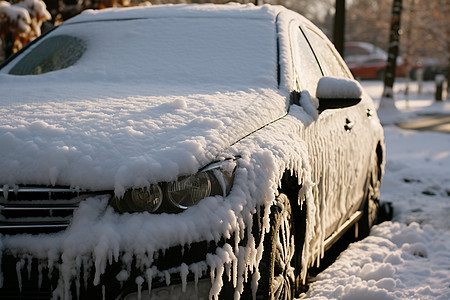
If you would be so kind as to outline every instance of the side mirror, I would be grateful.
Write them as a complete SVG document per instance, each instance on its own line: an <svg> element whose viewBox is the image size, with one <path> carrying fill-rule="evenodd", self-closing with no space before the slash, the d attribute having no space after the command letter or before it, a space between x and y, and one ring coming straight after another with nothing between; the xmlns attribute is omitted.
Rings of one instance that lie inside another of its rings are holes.
<svg viewBox="0 0 450 300"><path fill-rule="evenodd" d="M319 100L319 105L318 109L320 113L321 112L327 109L337 109L349 107L357 104L361 101L362 89L359 83L355 80L347 79L343 78L327 77L323 77L319 80L316 92L316 96Z"/></svg>

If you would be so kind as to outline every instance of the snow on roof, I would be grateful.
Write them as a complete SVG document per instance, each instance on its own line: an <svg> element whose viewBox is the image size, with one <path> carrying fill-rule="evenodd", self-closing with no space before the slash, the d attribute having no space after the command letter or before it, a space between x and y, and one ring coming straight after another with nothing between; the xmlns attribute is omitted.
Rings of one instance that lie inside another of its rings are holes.
<svg viewBox="0 0 450 300"><path fill-rule="evenodd" d="M220 17L243 18L247 18L270 19L274 20L278 13L287 10L281 6L264 5L262 6L256 6L252 4L243 5L235 3L229 3L224 5L204 4L158 5L145 7L115 8L111 8L100 10L85 10L79 15L65 22L68 24L76 22L83 22L103 20L141 18L176 17Z"/></svg>

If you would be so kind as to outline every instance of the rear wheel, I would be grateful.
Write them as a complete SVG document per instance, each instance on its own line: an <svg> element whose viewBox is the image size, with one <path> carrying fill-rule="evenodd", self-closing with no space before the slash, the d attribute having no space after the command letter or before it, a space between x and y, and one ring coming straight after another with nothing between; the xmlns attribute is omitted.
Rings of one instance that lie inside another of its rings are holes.
<svg viewBox="0 0 450 300"><path fill-rule="evenodd" d="M368 235L372 226L377 223L379 215L380 207L380 196L381 174L378 163L377 163L369 175L368 182L366 190L365 201L363 209L363 215L359 223L359 237L364 237Z"/></svg>
<svg viewBox="0 0 450 300"><path fill-rule="evenodd" d="M257 294L257 299L293 299L295 295L295 247L294 230L291 207L288 197L284 194L280 194L277 198L277 203L271 207L270 226L270 230L266 235L264 241L264 252L259 267L260 277Z"/></svg>

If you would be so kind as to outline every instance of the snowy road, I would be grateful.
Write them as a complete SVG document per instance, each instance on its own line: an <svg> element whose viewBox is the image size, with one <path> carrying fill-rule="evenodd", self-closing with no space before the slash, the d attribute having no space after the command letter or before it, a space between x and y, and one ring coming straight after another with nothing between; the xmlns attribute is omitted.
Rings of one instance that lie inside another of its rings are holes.
<svg viewBox="0 0 450 300"><path fill-rule="evenodd" d="M399 127L403 129L410 129L428 131L439 131L443 132L450 133L450 114L439 114L424 114L417 117L412 120L398 124Z"/></svg>
<svg viewBox="0 0 450 300"><path fill-rule="evenodd" d="M386 126L385 131L387 150L386 174L382 183L381 200L392 202L394 207L394 217L392 221L383 223L374 227L369 237L359 242L351 244L332 265L316 277L315 282L311 284L308 292L300 298L305 299L450 299L450 134L441 132L406 130L393 126ZM450 115L450 101L434 104L433 99L434 88L432 83L425 83L422 95L418 95L413 82L408 99L404 96L405 84L400 82L396 86L396 104L404 116L415 119L421 114L440 113ZM376 101L382 93L381 82L363 82L363 86Z"/></svg>

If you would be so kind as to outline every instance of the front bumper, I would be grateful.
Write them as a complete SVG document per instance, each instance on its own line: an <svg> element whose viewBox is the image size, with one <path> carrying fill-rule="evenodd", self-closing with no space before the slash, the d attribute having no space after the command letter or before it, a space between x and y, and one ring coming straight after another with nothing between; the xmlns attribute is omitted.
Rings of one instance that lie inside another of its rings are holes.
<svg viewBox="0 0 450 300"><path fill-rule="evenodd" d="M188 246L176 246L159 252L151 268L154 274L151 279L151 289L154 299L180 299L180 295L184 295L181 299L208 299L211 286L211 280L207 265L205 261L208 254L214 254L218 246L225 244L224 240L218 243L208 242L194 243ZM64 295L64 290L60 288L58 264L51 269L43 267L43 262L31 257L18 258L5 253L2 258L3 284L0 290L0 299L47 299L54 298L65 299L69 295ZM87 270L81 270L75 280L71 282L70 293L72 299L138 299L138 293L142 294L143 299L150 296L148 292L149 286L146 271L135 268L136 264L134 260L130 267L120 262L114 262L108 265L104 273L100 278L100 284L93 285L94 272L93 267ZM191 272L184 278L176 271L181 265L192 266L198 266L199 273L195 274ZM183 285L186 289L183 293Z"/></svg>
<svg viewBox="0 0 450 300"><path fill-rule="evenodd" d="M161 287L153 289L149 292L148 290L139 290L125 295L124 300L149 300L153 299L164 300L178 299L189 300L205 300L209 299L210 290L212 286L210 278L205 278L198 281L197 283L193 281L188 282L185 284L176 284L165 287Z"/></svg>

